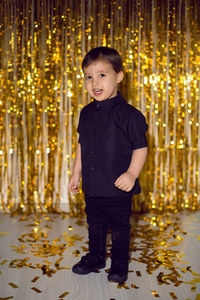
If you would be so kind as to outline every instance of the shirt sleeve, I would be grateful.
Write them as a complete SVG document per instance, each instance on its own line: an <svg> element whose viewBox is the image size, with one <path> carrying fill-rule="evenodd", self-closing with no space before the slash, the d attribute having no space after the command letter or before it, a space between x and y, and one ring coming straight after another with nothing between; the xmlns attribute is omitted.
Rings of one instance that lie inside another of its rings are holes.
<svg viewBox="0 0 200 300"><path fill-rule="evenodd" d="M146 120L144 116L139 110L135 109L135 110L130 112L129 120L128 125L128 133L131 144L133 150L136 149L146 147L148 146L147 142L146 135L145 135L148 129L148 124L147 126Z"/></svg>

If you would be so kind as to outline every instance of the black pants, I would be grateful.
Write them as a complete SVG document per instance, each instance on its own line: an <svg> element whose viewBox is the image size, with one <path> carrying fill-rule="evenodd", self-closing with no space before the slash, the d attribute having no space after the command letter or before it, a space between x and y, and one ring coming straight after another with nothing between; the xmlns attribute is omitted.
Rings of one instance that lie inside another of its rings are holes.
<svg viewBox="0 0 200 300"><path fill-rule="evenodd" d="M129 254L130 232L130 221L131 212L132 196L118 197L93 197L85 195L86 208L85 209L87 217L89 238L89 253L96 254L105 257L106 255L106 243L107 229L111 229L112 233L112 241L111 256L112 262L123 262L128 265Z"/></svg>

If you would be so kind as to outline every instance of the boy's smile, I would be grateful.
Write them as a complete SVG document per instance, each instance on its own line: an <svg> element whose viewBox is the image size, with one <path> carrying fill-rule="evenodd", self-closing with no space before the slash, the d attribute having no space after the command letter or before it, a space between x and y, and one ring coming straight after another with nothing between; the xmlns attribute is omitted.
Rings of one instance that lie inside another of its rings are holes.
<svg viewBox="0 0 200 300"><path fill-rule="evenodd" d="M98 101L102 101L116 96L117 94L117 88L118 84L123 78L123 72L116 73L111 64L106 62L105 60L99 60L90 64L88 67L84 68L84 76L85 80L86 88L90 96Z"/></svg>

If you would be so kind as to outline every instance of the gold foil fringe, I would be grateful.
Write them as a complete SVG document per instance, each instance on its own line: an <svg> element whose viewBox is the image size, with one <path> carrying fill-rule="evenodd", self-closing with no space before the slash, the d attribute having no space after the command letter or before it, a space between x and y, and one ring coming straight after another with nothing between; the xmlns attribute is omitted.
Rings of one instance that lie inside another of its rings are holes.
<svg viewBox="0 0 200 300"><path fill-rule="evenodd" d="M200 199L200 163L199 159L200 139L200 112L199 108L200 68L200 28L199 23L200 7L197 0L177 1L166 0L161 2L141 0L114 1L100 0L83 1L73 0L73 7L70 1L48 1L44 0L32 1L14 1L0 0L0 86L0 172L1 176L0 189L0 209L13 215L46 212L61 212L60 204L68 199L71 215L81 216L84 212L83 194L68 195L67 186L72 169L77 141L76 128L80 111L90 100L86 93L82 77L81 62L87 51L96 46L110 46L116 48L123 57L125 78L120 90L127 101L143 112L149 125L148 137L149 149L148 159L141 175L142 193L135 198L133 207L135 211L155 210L160 212L167 210L174 211L186 208L193 210L199 209Z"/></svg>

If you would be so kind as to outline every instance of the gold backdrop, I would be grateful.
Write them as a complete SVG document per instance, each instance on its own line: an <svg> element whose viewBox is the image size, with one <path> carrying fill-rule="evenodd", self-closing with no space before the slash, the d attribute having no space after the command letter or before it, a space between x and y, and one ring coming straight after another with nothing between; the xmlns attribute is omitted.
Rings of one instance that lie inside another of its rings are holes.
<svg viewBox="0 0 200 300"><path fill-rule="evenodd" d="M182 208L197 209L200 203L200 26L200 5L198 0L159 0L115 0L111 1L103 0L23 0L25 1L1 0L0 5L0 167L0 205L3 212L22 213L49 211L59 211L60 203L69 201L71 215L80 215L83 211L83 194L68 195L67 186L73 162L77 140L76 128L81 108L90 101L84 87L81 69L81 62L87 51L96 46L110 46L116 48L123 57L125 77L121 89L122 95L132 104L143 112L149 125L148 137L149 149L149 156L141 176L141 180L143 192L135 198L133 206L136 211L151 209L158 211L169 210L178 210Z"/></svg>

